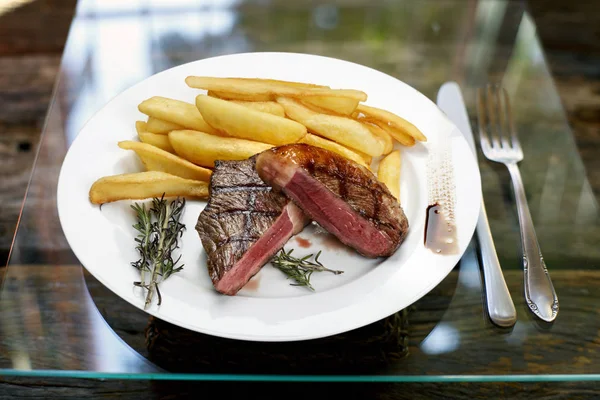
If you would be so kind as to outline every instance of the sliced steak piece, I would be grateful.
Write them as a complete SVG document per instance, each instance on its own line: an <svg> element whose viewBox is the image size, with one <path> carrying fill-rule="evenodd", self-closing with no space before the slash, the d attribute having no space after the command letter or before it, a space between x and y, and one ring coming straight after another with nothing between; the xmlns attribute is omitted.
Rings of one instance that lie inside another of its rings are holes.
<svg viewBox="0 0 600 400"><path fill-rule="evenodd" d="M215 289L223 294L234 295L281 249L291 236L301 231L308 221L300 209L283 194L276 192L259 177L255 169L255 157L242 161L216 161L210 184L210 196L207 205L198 218L196 228L208 257L208 271Z"/></svg>
<svg viewBox="0 0 600 400"><path fill-rule="evenodd" d="M292 144L278 147L264 151L257 156L256 167L259 176L275 188L280 189L302 209L305 214L335 236L342 242L368 257L389 256L395 252L405 238L408 231L408 221L399 203L384 185L378 181L372 172L356 163L327 150L303 144Z"/></svg>

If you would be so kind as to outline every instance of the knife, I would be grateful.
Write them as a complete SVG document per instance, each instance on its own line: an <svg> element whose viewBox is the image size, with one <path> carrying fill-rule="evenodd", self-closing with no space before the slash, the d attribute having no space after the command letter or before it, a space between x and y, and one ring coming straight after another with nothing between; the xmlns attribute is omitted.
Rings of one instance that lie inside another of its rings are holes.
<svg viewBox="0 0 600 400"><path fill-rule="evenodd" d="M515 307L505 281L497 255L488 221L483 199L483 196L476 231L484 277L488 313L492 322L501 327L510 327L514 325L517 319ZM438 91L437 102L439 107L458 128L467 141L476 159L477 154L473 135L463 97L459 85L455 82L445 82Z"/></svg>

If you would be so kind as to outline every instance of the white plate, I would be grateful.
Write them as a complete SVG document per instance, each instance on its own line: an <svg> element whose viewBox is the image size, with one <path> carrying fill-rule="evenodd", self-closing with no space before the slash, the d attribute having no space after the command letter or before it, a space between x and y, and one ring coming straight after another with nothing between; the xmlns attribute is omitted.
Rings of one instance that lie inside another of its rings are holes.
<svg viewBox="0 0 600 400"><path fill-rule="evenodd" d="M194 331L230 338L261 341L288 341L318 338L357 328L381 319L410 305L434 288L454 267L467 246L474 231L480 203L480 175L472 153L458 130L432 102L413 88L394 78L370 68L341 60L309 55L284 53L247 53L211 58L179 66L157 74L130 88L112 100L87 123L70 148L61 169L57 194L59 217L68 242L84 267L115 294L143 310L143 294L131 284L139 278L139 272L129 264L138 258L134 248L134 215L128 201L105 204L101 209L89 202L88 191L93 182L102 176L141 171L141 166L133 152L119 149L117 141L137 138L133 121L145 119L136 107L142 100L158 95L193 102L199 91L187 87L183 80L189 75L259 77L310 82L338 88L360 89L368 94L367 104L387 109L411 121L424 132L429 141L404 150L401 181L402 203L410 224L410 232L399 250L390 258L383 260L366 259L351 251L324 243L328 237L309 227L298 236L311 240L311 248L300 247L295 239L291 239L286 248L293 248L298 255L323 249L322 262L331 268L345 270L344 274L335 276L326 272L313 274L312 281L315 292L290 285L283 274L269 264L237 296L229 297L215 293L206 270L206 257L194 226L200 212L205 205L204 201L188 201L183 219L187 227L181 243L183 270L161 284L163 301L160 307L155 305L147 311L156 317ZM434 254L423 247L423 230L427 204L426 163L429 145L448 141L452 153L456 187L456 215L460 254L443 256Z"/></svg>

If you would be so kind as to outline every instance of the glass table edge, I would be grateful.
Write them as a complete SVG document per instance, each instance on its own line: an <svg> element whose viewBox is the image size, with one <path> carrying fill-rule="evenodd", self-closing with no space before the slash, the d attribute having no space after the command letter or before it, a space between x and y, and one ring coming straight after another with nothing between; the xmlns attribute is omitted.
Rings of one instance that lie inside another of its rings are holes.
<svg viewBox="0 0 600 400"><path fill-rule="evenodd" d="M600 374L556 374L542 375L529 374L475 375L441 375L437 376L409 375L382 375L378 376L368 375L282 375L238 374L162 373L107 373L72 370L22 370L0 369L0 377L37 377L95 379L126 380L168 380L191 381L232 381L255 382L322 382L389 383L432 382L441 383L464 382L480 383L491 382L569 382L600 381Z"/></svg>

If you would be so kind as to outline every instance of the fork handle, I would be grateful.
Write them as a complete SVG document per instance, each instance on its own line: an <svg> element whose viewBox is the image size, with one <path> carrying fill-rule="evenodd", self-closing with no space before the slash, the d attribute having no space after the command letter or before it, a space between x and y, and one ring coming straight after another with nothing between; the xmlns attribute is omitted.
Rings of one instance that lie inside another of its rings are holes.
<svg viewBox="0 0 600 400"><path fill-rule="evenodd" d="M512 327L516 322L517 316L515 307L505 281L497 255L490 229L484 204L482 200L479 218L477 225L477 236L480 249L481 260L484 276L488 313L492 322L501 327Z"/></svg>
<svg viewBox="0 0 600 400"><path fill-rule="evenodd" d="M516 163L506 163L507 167L511 176L515 195L518 213L523 253L524 285L525 299L531 311L541 319L547 322L552 322L557 316L559 309L558 299L540 250L531 215L526 198L524 187L519 169Z"/></svg>

